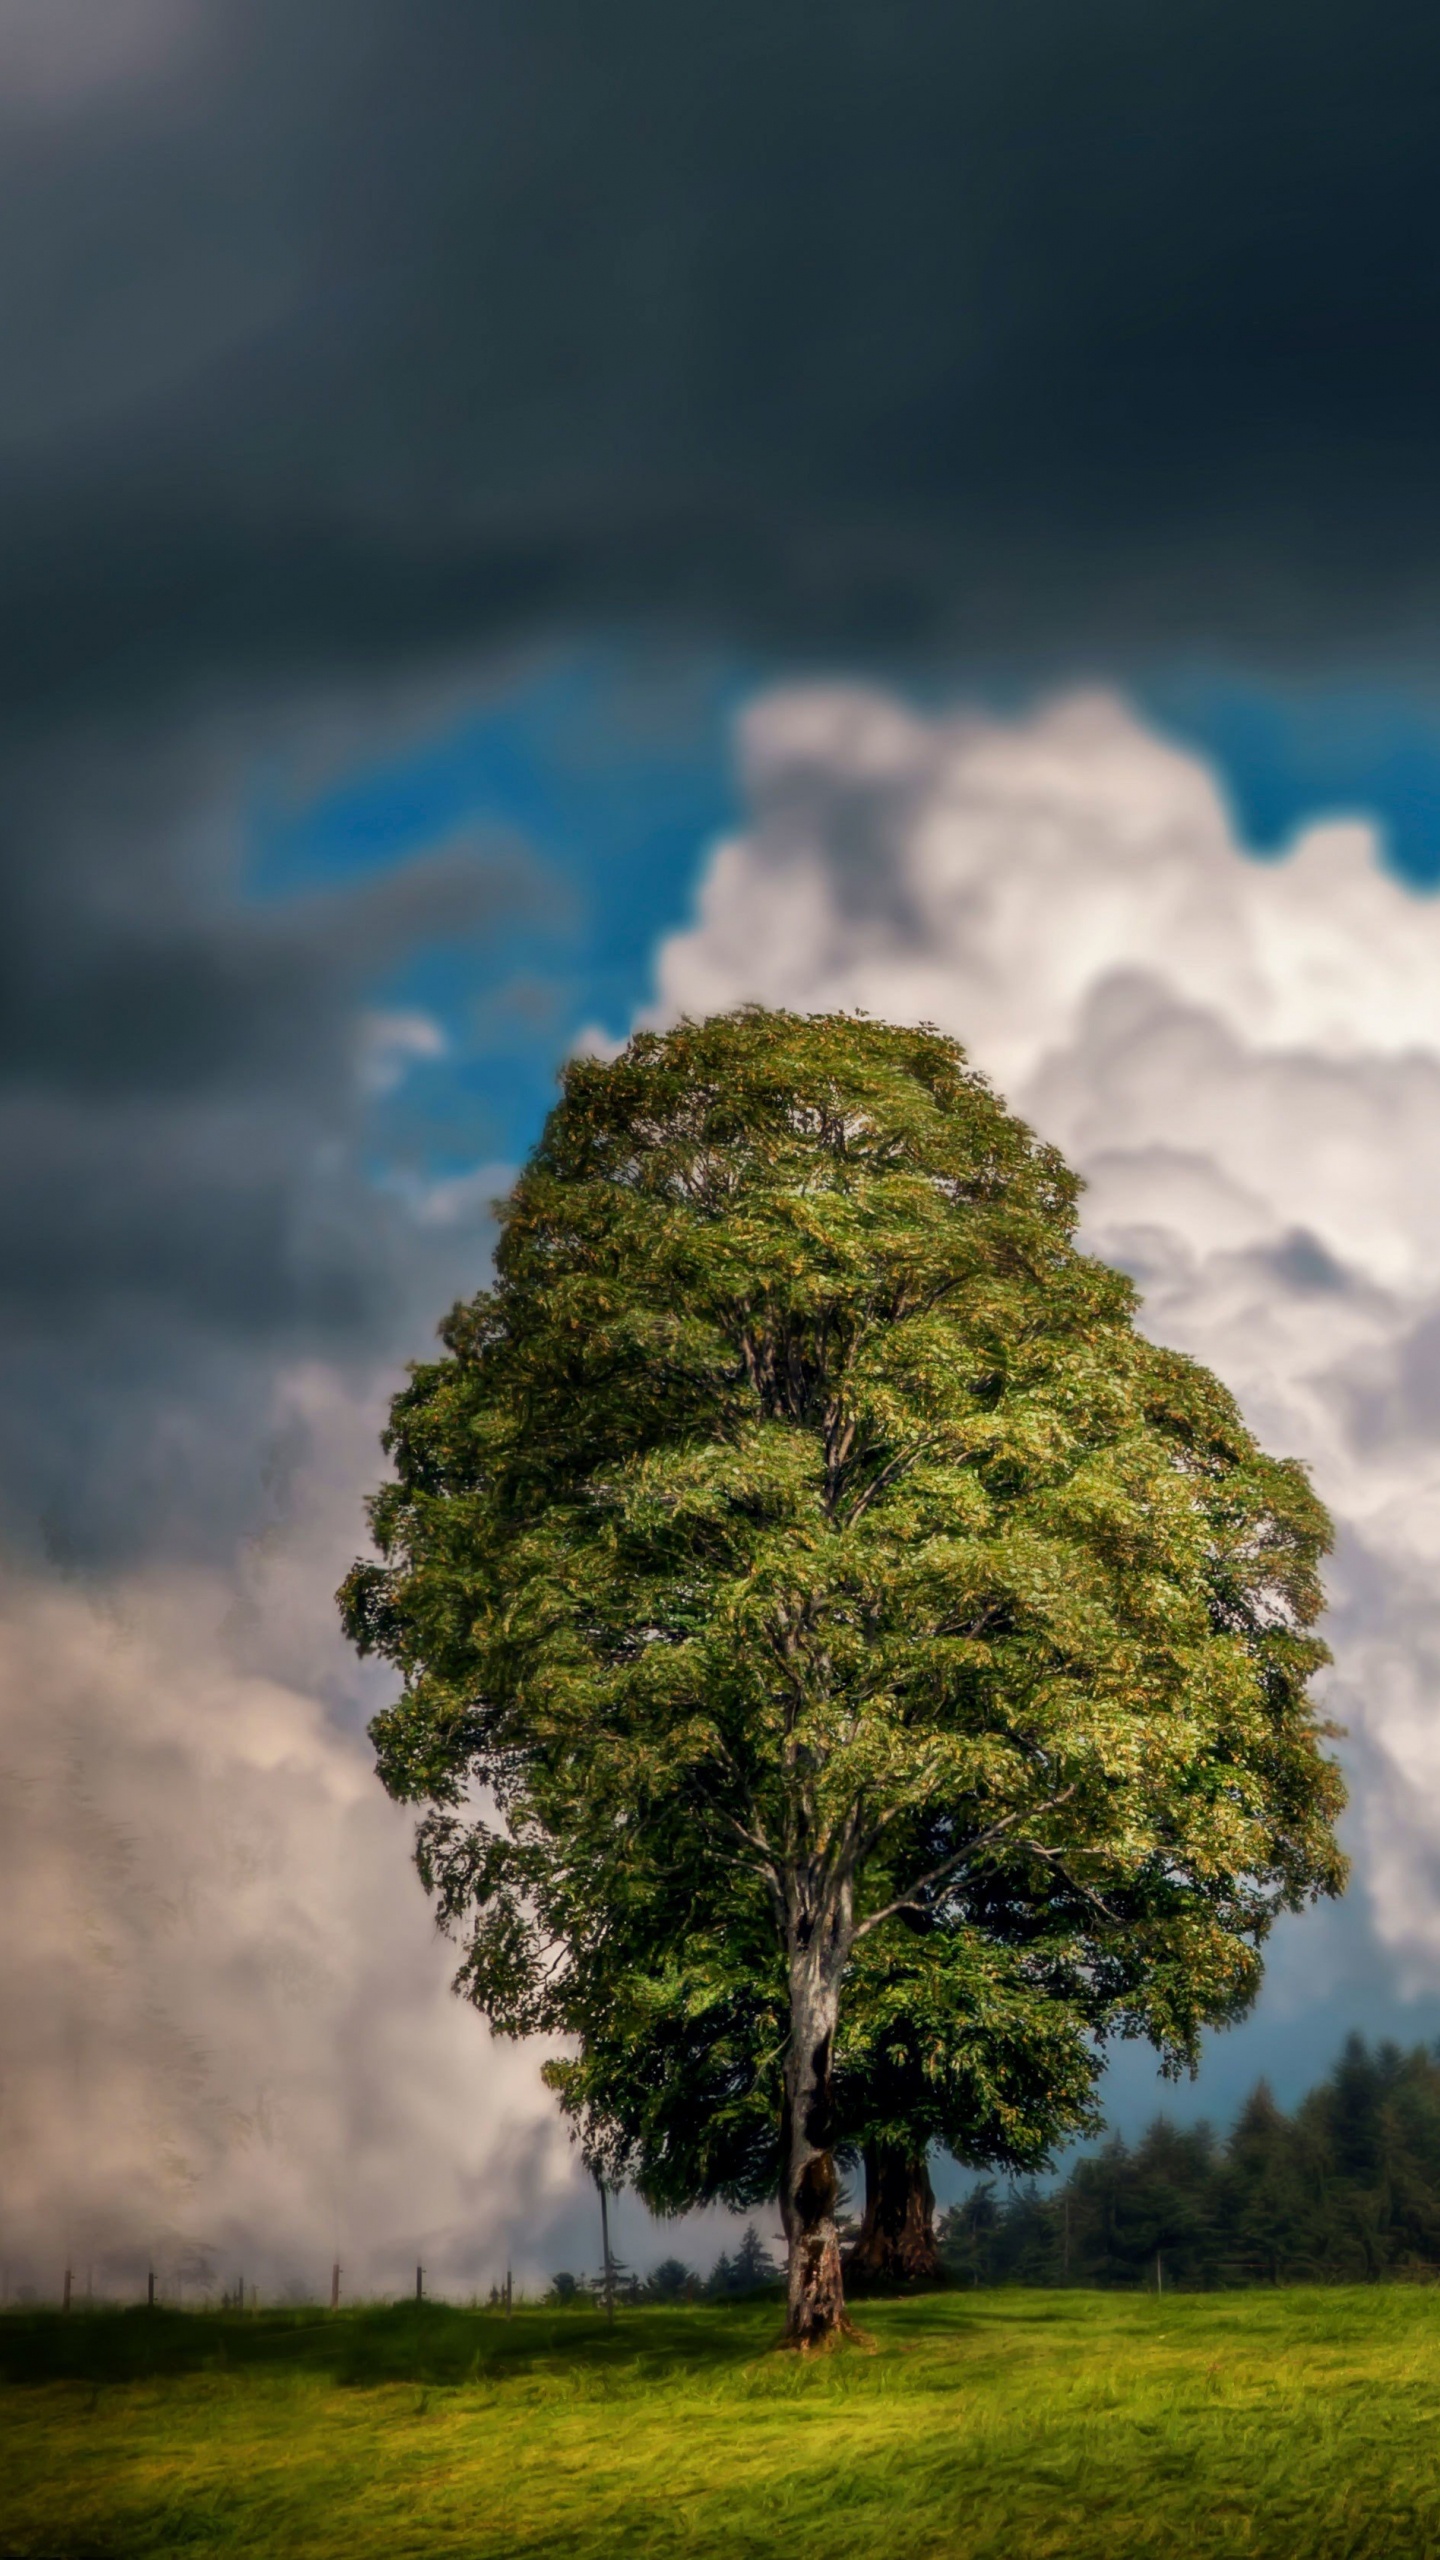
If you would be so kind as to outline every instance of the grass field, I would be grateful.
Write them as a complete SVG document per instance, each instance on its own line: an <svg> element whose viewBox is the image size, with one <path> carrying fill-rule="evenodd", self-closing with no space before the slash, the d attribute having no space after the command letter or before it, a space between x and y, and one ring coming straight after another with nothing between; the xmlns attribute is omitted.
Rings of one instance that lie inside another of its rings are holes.
<svg viewBox="0 0 1440 2560"><path fill-rule="evenodd" d="M0 2334L0 2553L47 2560L130 2560L130 2555L283 2555L285 2560L507 2560L676 2555L699 2560L1140 2560L1152 2555L1288 2560L1440 2555L1440 2291L1392 2288L1152 2298L1017 2291L865 2306L874 2346L809 2364L768 2352L779 2316L772 2303L625 2312L610 2333L596 2315L517 2309L513 2320L431 2306L315 2314L5 2314Z"/></svg>

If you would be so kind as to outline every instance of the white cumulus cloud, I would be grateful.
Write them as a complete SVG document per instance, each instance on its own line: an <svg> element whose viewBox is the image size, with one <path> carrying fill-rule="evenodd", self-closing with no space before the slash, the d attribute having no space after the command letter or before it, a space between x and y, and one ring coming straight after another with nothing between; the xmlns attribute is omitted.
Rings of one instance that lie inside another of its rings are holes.
<svg viewBox="0 0 1440 2560"><path fill-rule="evenodd" d="M530 2051L490 2039L475 2012L457 2001L409 1856L411 1817L383 1797L360 1724L381 1691L341 1647L330 1593L361 1536L358 1487L376 1476L379 1405L318 1365L280 1380L273 1418L274 1522L227 1570L126 1572L86 1584L28 1573L0 1584L0 2154L0 2273L55 2295L68 2262L78 2284L133 2298L152 2267L162 2286L302 2286L324 2295L337 2256L350 2295L407 2288L420 2261L434 2290L486 2289L511 2261L532 2284L546 2271L578 2192L574 2159Z"/></svg>

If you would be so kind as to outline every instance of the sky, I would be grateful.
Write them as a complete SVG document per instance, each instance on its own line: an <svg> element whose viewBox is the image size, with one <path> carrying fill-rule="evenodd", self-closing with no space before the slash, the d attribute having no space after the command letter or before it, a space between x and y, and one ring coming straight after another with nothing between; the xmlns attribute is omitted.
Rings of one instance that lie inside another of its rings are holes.
<svg viewBox="0 0 1440 2560"><path fill-rule="evenodd" d="M1439 25L1421 8L1074 0L582 9L572 0L0 0L0 1398L0 2291L56 2288L67 2256L121 2293L157 2262L164 2283L398 2287L420 2262L456 2292L596 2261L593 2204L526 2049L495 2045L460 2003L362 1735L385 1681L343 1651L331 1594L360 1543L386 1399L454 1296L484 1284L494 1199L536 1137L563 1058L649 1023L754 997L940 1021L1087 1176L1086 1236L1140 1280L1148 1326L1216 1366L1268 1443L1306 1457L1336 1518L1329 1694L1352 1784L1350 1896L1279 1931L1260 2007L1165 2104L1224 2118L1261 2070L1296 2097L1349 2031L1440 2036L1440 1208L1440 368ZM621 2200L618 2245L637 2262L720 2245L715 2216L676 2237ZM1151 2057L1127 2049L1110 2072L1115 2121L1139 2125L1159 2100Z"/></svg>

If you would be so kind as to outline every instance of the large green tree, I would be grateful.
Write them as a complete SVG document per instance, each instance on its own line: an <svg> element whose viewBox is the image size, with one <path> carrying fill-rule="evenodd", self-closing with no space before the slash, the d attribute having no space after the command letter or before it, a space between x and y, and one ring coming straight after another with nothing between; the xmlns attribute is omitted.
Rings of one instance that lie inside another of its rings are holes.
<svg viewBox="0 0 1440 2560"><path fill-rule="evenodd" d="M773 2174L789 2243L787 2335L822 2343L845 2318L835 2221L837 2094L911 1949L940 1948L894 2010L944 2046L991 1995L1154 2040L1172 2064L1251 2000L1273 1916L1343 1882L1332 1826L1342 1792L1309 1696L1326 1522L1300 1467L1264 1456L1212 1376L1139 1335L1130 1283L1075 1248L1076 1180L936 1031L751 1010L634 1039L615 1062L573 1061L541 1142L504 1207L494 1286L446 1320L443 1359L417 1369L391 1412L393 1475L370 1506L379 1560L356 1565L342 1598L351 1637L399 1667L403 1693L372 1727L386 1786L430 1809L420 1831L421 1870L466 1935L463 1986L503 2032L578 2035L581 2067L690 2022L716 2083L710 2139L665 2148L667 2110L610 2109L663 2202L725 2191L758 2080L755 2021L773 2018Z"/></svg>

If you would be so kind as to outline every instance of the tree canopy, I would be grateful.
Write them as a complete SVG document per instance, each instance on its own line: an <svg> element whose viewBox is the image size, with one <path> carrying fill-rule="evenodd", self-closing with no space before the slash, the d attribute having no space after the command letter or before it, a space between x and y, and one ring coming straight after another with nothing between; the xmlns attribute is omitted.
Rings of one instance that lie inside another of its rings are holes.
<svg viewBox="0 0 1440 2560"><path fill-rule="evenodd" d="M572 1060L541 1142L503 1206L494 1285L446 1319L443 1358L416 1368L391 1410L392 1477L370 1505L378 1559L356 1565L341 1597L353 1640L398 1666L403 1692L371 1727L386 1787L425 1807L417 1858L443 1918L465 1938L459 1983L503 2032L578 2039L553 2074L596 2156L630 2168L660 2204L778 2191L789 2244L789 2335L816 2343L844 2320L834 2214L836 2142L868 2139L891 2093L906 2131L963 2145L965 2108L1008 2110L1018 2158L1051 2107L1089 2104L1088 2037L1143 2033L1182 2068L1202 2029L1247 2007L1273 1916L1344 1881L1332 1828L1342 1789L1309 1694L1327 1522L1300 1466L1264 1455L1214 1377L1138 1332L1132 1284L1076 1247L1077 1180L936 1030L750 1010L635 1038L615 1061Z"/></svg>

